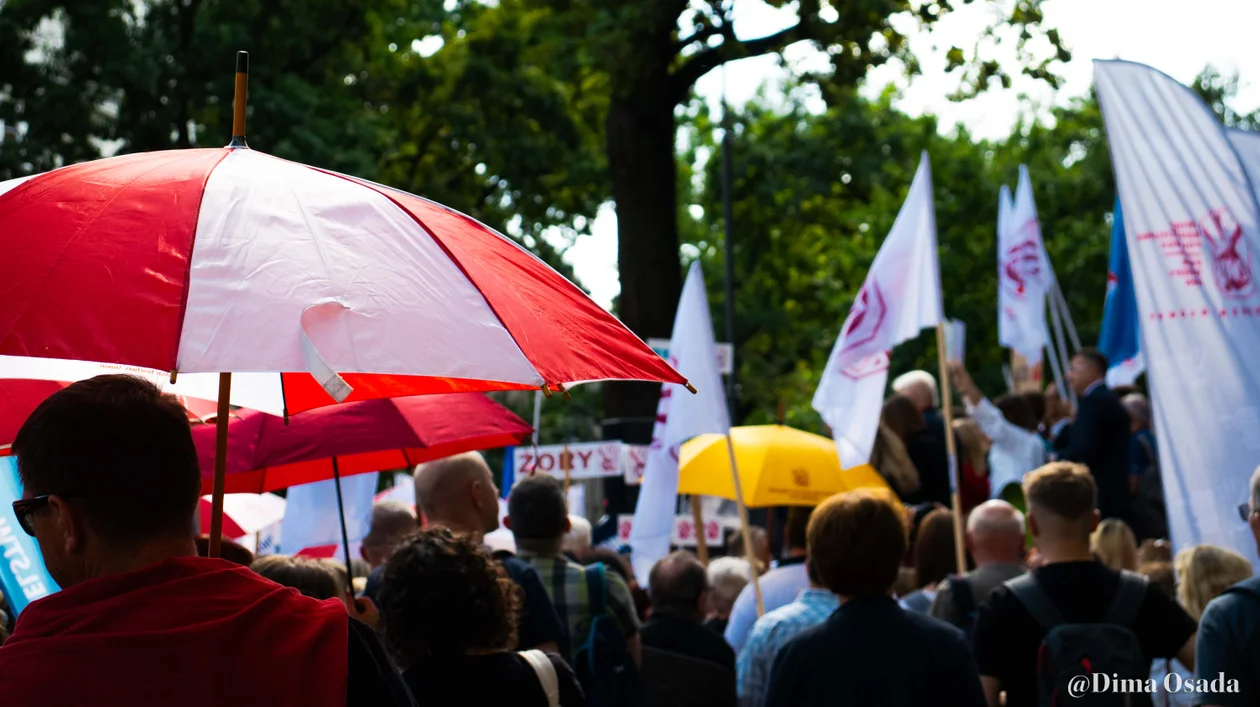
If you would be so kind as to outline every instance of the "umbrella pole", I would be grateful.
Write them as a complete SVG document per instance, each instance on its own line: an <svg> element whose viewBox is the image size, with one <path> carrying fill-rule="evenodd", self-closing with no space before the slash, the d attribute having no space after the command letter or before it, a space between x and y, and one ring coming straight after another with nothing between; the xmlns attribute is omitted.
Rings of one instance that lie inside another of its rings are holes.
<svg viewBox="0 0 1260 707"><path fill-rule="evenodd" d="M759 581L759 574L755 552L752 542L747 508L745 504L741 481L738 470L735 452L732 439L729 430L725 437L733 479L733 483L739 512L746 556L752 568L753 574L752 579L756 600L758 616L765 615L764 602Z"/></svg>
<svg viewBox="0 0 1260 707"><path fill-rule="evenodd" d="M701 497L696 494L691 494L690 501L692 510L694 526L697 540L697 556L701 563L707 566L709 562L709 555L707 545L701 501Z"/></svg>
<svg viewBox="0 0 1260 707"><path fill-rule="evenodd" d="M937 330L938 361L941 390L941 405L944 422L951 486L951 498L953 513L957 573L962 574L966 572L965 547L960 491L959 474L955 437L952 428L952 396L946 356L944 323L938 323Z"/></svg>
<svg viewBox="0 0 1260 707"><path fill-rule="evenodd" d="M336 457L332 457L332 463L333 475L338 507L338 515L343 544L343 548L348 581L353 585L353 573L351 567L351 559L350 554L347 528L344 513L344 507L338 462Z"/></svg>
<svg viewBox="0 0 1260 707"><path fill-rule="evenodd" d="M223 506L225 486L226 459L230 410L231 373L220 373L217 406L216 429L216 446L208 550L207 555L212 558L220 556L222 527L223 523Z"/></svg>

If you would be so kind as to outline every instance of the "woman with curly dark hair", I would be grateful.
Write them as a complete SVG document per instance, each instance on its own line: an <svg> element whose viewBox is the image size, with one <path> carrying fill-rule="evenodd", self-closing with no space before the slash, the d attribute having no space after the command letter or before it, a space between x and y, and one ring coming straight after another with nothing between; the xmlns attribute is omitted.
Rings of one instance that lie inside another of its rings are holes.
<svg viewBox="0 0 1260 707"><path fill-rule="evenodd" d="M537 651L511 652L510 647L515 645L519 589L490 554L470 540L442 528L427 528L409 537L386 562L378 601L384 640L403 671L404 678L417 696L430 704L511 704L526 707L580 707L586 702L576 676L559 655Z"/></svg>

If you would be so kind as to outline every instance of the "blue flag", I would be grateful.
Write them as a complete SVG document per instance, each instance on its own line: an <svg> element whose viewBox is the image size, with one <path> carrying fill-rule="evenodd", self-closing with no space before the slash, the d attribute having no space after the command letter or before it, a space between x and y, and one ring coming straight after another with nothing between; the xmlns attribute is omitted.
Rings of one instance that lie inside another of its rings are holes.
<svg viewBox="0 0 1260 707"><path fill-rule="evenodd" d="M514 469L515 453L516 446L509 446L504 449L504 461L500 489L502 499L507 499L515 482L515 471Z"/></svg>
<svg viewBox="0 0 1260 707"><path fill-rule="evenodd" d="M47 572L43 564L42 556L34 539L22 530L12 510L12 502L21 498L22 489L17 472L16 458L10 457L0 457L0 553L0 588L10 609L17 615L31 602L59 590L58 586Z"/></svg>
<svg viewBox="0 0 1260 707"><path fill-rule="evenodd" d="M1107 379L1109 386L1131 385L1144 370L1141 354L1138 312L1120 202L1117 198L1115 203L1107 288L1103 319L1099 341L1099 349L1108 359L1110 363Z"/></svg>

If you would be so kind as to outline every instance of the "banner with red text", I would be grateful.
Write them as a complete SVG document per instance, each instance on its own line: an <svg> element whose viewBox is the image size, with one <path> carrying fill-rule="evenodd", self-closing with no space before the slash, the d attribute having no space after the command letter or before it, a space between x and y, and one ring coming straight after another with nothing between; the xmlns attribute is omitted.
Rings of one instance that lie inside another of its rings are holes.
<svg viewBox="0 0 1260 707"><path fill-rule="evenodd" d="M1116 174L1141 329L1141 349L1146 362L1171 536L1176 549L1207 543L1228 547L1257 562L1256 548L1247 524L1240 522L1234 508L1248 499L1248 481L1260 458L1260 369L1255 364L1255 352L1260 349L1260 294L1255 271L1260 244L1260 205L1238 153L1209 108L1189 89L1150 67L1122 61L1095 62L1095 79Z"/></svg>

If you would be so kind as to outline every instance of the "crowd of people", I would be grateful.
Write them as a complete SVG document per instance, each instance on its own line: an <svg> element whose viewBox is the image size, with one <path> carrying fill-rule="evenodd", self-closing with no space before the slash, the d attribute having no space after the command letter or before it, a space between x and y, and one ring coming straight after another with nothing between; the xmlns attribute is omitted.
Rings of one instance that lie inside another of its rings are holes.
<svg viewBox="0 0 1260 707"><path fill-rule="evenodd" d="M13 443L25 497L14 506L22 529L37 539L47 570L63 589L28 606L0 650L0 694L5 705L342 705L507 704L539 707L891 705L1060 705L1069 679L1096 673L1151 681L1155 694L1127 695L1141 704L1260 705L1260 583L1246 559L1226 549L1200 545L1173 556L1155 521L1164 517L1148 475L1156 463L1146 400L1106 389L1106 360L1087 350L1072 360L1075 413L1054 394L987 399L959 366L951 373L967 409L953 424L966 496L964 548L956 546L944 425L933 378L920 372L898 379L884 411L874 463L892 489L849 492L788 513L778 559L764 530L752 532L754 563L737 546L707 565L681 549L659 560L641 588L625 555L591 544L590 524L570 516L562 483L547 474L524 477L510 491L504 523L515 539L515 552L491 550L483 538L500 527L499 490L483 457L473 452L421 465L414 474L418 513L401 504L378 504L362 552L369 573L360 592L341 563L277 555L255 558L242 547L218 560L201 556L190 522L200 495L201 473L180 402L135 377L104 376L67 386L33 412ZM1260 470L1240 514L1260 545ZM957 572L960 548L969 569Z"/></svg>

